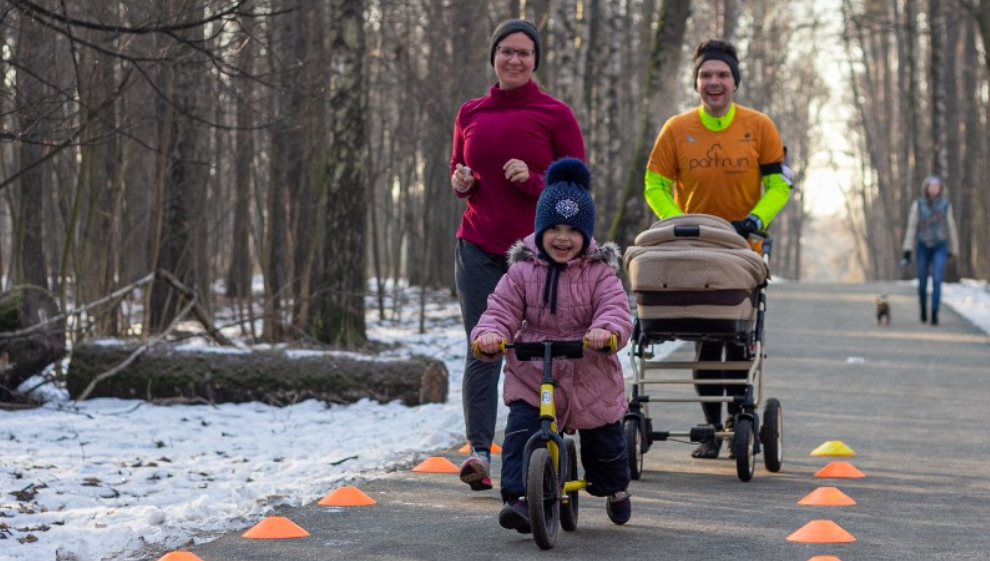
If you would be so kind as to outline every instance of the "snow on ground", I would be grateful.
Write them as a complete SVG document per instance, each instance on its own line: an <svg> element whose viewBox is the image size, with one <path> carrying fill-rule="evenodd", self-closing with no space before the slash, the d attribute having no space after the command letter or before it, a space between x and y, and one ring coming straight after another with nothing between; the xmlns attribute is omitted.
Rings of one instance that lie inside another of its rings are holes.
<svg viewBox="0 0 990 561"><path fill-rule="evenodd" d="M429 327L424 335L416 334L415 304L402 311L403 321L377 321L377 310L369 311L369 337L401 345L389 354L399 357L417 354L443 359L449 371L449 400L445 403L407 407L397 402L382 404L367 400L349 405L328 406L314 399L287 407L271 407L260 403L205 405L154 406L140 400L100 399L71 403L59 388L44 387L49 403L35 410L0 411L0 561L89 561L133 559L144 546L174 549L230 531L252 526L278 506L307 504L360 477L425 458L430 452L462 442L461 382L465 349L464 334L456 301L449 299L428 308ZM314 351L292 351L299 356L311 356ZM186 342L185 348L205 349Z"/></svg>
<svg viewBox="0 0 990 561"><path fill-rule="evenodd" d="M101 399L71 403L58 388L42 387L50 402L34 410L0 411L0 561L124 561L137 558L142 548L176 549L216 537L220 533L248 528L280 505L296 506L314 502L335 488L401 465L412 465L437 450L463 442L463 420L460 402L465 343L455 300L429 305L427 334L417 334L416 303L403 310L403 321L378 321L374 310L368 316L369 334L375 340L402 343L395 356L417 353L442 359L450 372L448 402L408 408L397 403L381 404L369 401L328 407L314 400L279 408L256 403L241 404L156 406L137 400ZM980 328L990 334L990 291L985 283L968 281L944 286L944 301ZM501 409L499 425L504 425L505 409Z"/></svg>
<svg viewBox="0 0 990 561"><path fill-rule="evenodd" d="M943 284L942 291L942 298L953 310L965 317L978 328L990 335L990 284L986 281L980 281L969 279L963 279L960 283Z"/></svg>

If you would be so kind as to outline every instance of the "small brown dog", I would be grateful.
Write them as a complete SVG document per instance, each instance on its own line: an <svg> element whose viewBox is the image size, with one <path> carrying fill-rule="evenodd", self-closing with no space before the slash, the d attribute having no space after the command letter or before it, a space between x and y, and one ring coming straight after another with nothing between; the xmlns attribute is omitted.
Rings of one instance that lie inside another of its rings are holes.
<svg viewBox="0 0 990 561"><path fill-rule="evenodd" d="M876 298L875 302L876 312L876 321L877 325L883 325L890 326L891 314L889 301L887 294L882 294Z"/></svg>

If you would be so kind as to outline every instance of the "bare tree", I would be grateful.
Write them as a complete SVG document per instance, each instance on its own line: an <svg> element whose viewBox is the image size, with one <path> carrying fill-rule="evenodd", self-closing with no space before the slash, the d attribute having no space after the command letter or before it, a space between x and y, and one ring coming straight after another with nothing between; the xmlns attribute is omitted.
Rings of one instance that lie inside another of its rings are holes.
<svg viewBox="0 0 990 561"><path fill-rule="evenodd" d="M252 105L257 101L252 99L251 90L245 80L239 80L234 90L235 97L233 101L236 107L236 129L233 133L234 139L234 150L232 168L234 178L232 192L234 200L233 217L233 240L226 283L226 296L233 298L247 298L251 293L252 268L251 255L251 222L250 205L254 189L252 169L255 147L253 125ZM246 73L251 73L257 52L258 39L254 37L255 29L251 18L242 18L241 24L246 31L238 58L238 64Z"/></svg>
<svg viewBox="0 0 990 561"><path fill-rule="evenodd" d="M974 95L982 85L977 45L979 29L973 20L968 18L962 26L960 59L961 63L961 86L958 90L960 101L959 115L980 115L980 119L957 119L963 128L958 157L960 172L953 184L952 198L955 203L954 211L960 231L968 234L960 237L960 251L958 273L964 277L975 277L977 270L988 271L990 263L984 262L982 266L978 263L981 257L985 257L985 251L981 252L980 247L988 241L984 235L980 240L979 231L986 232L988 203L983 186L985 182L984 167L979 162L986 149L983 127L986 116L986 107L982 102L981 96Z"/></svg>
<svg viewBox="0 0 990 561"><path fill-rule="evenodd" d="M930 0L925 4L907 0L899 12L900 3L844 3L849 55L858 63L850 66L850 80L858 120L851 128L862 138L857 147L865 164L861 184L856 187L857 212L852 223L863 245L861 249L868 278L889 278L893 276L908 211L916 197L923 177L933 172L946 177L951 188L950 197L956 209L963 248L955 270L976 275L981 270L979 245L986 237L985 196L975 195L984 180L982 170L970 162L980 160L985 150L986 109L982 91L986 86L986 73L975 71L978 36L973 31L990 12L985 2L949 2ZM961 18L967 9L975 18Z"/></svg>
<svg viewBox="0 0 990 561"><path fill-rule="evenodd" d="M636 196L641 195L649 148L649 135L656 132L651 117L651 107L655 100L662 98L671 82L660 79L668 75L676 75L678 68L688 18L691 12L691 0L669 0L664 2L656 28L650 60L646 70L644 88L639 101L639 122L636 128L636 135L633 142L633 155L617 210L607 237L623 245L629 245L631 232L641 230L652 217L644 217L643 202Z"/></svg>
<svg viewBox="0 0 990 561"><path fill-rule="evenodd" d="M57 95L58 86L54 79L56 68L53 50L42 50L34 47L54 40L54 36L42 27L35 25L24 25L16 39L15 64L17 71L16 109L19 129L23 140L20 146L19 163L21 170L18 192L16 196L19 230L15 240L14 277L17 282L48 288L48 272L43 239L45 229L44 214L46 195L52 188L50 170L44 163L48 145L57 141L52 132L52 124L59 122L61 113Z"/></svg>
<svg viewBox="0 0 990 561"><path fill-rule="evenodd" d="M363 0L330 0L331 39L330 67L334 70L331 83L331 97L333 141L330 153L329 194L325 237L323 247L323 278L319 284L321 289L318 299L318 338L324 342L352 346L362 343L366 339L364 313L366 219L367 189L365 111L366 96L363 91L365 47L364 4Z"/></svg>
<svg viewBox="0 0 990 561"><path fill-rule="evenodd" d="M716 9L721 12L719 19L722 28L720 35L724 40L731 41L735 41L740 15L740 0L721 0ZM761 13L768 13L764 11Z"/></svg>
<svg viewBox="0 0 990 561"><path fill-rule="evenodd" d="M922 179L928 174L928 162L924 161L925 149L923 139L922 99L919 87L922 82L919 67L920 62L917 47L920 42L920 35L918 29L918 19L919 11L917 5L917 0L905 0L906 31L904 39L907 49L905 54L907 58L904 65L907 69L907 80L908 86L907 104L909 119L908 139L911 147L911 158L907 163L912 169L911 180L907 187L912 189L921 184ZM907 212L906 208L902 208L902 212Z"/></svg>
<svg viewBox="0 0 990 561"><path fill-rule="evenodd" d="M627 243L653 220L641 196L649 144L665 119L696 104L688 73L682 71L686 50L704 38L723 36L737 43L745 69L739 101L765 112L777 123L799 177L793 200L773 223L775 275L801 278L801 239L810 221L800 186L811 156L832 152L818 123L837 114L824 102L829 88L847 92L854 119L846 130L861 168L849 191L849 226L859 244L853 251L871 279L892 277L906 214L923 177L936 170L948 175L963 244L959 273L985 276L990 268L990 200L985 196L988 111L990 0L843 1L847 72L825 80L814 63L827 40L819 6L807 0L725 0L693 4L686 0L486 0L405 1L139 0L5 0L0 35L6 46L0 91L0 272L4 286L30 279L51 284L65 299L95 299L162 266L199 292L208 310L213 277L226 276L226 291L241 306L237 321L252 329L251 275L262 274L263 336L271 342L309 336L340 343L360 341L366 275L378 279L379 314L386 315L386 286L392 286L398 303L407 284L453 289L450 263L463 202L449 195L448 169L452 123L460 103L483 94L493 82L488 53L490 32L505 17L527 17L540 27L544 49L537 80L549 93L571 104L586 139L599 211L598 237ZM168 286L152 288L144 328L168 323L178 299ZM120 303L115 310L79 328L81 333L125 333Z"/></svg>
<svg viewBox="0 0 990 561"><path fill-rule="evenodd" d="M933 160L932 169L934 173L948 179L948 156L947 105L946 87L948 79L954 79L947 65L952 59L947 49L948 45L946 18L941 0L928 0L931 44L930 50L931 62L929 66L931 74L929 86L931 98Z"/></svg>
<svg viewBox="0 0 990 561"><path fill-rule="evenodd" d="M121 86L127 85L129 75L119 72L112 58L94 49L84 47L75 52L75 73L81 100L80 118L86 131L80 151L80 172L66 235L59 274L62 279L70 277L70 260L73 277L78 279L78 294L83 301L93 301L113 291L120 268L121 254L121 221L117 219L124 211L122 203L123 185L124 151L122 140L116 133L122 108ZM94 333L98 335L119 335L118 314L100 314L95 319ZM63 284L61 307L65 309L67 285ZM75 235L78 226L78 240Z"/></svg>
<svg viewBox="0 0 990 561"><path fill-rule="evenodd" d="M206 99L201 98L204 56L191 45L202 39L202 29L194 27L191 31L176 32L183 42L174 46L174 62L163 65L159 74L158 87L168 95L159 99L159 143L160 211L155 267L172 273L184 284L202 289L207 280L207 271L203 269L205 245L197 241L203 239L201 208L208 174L207 163L201 156L206 153L200 124L191 116L210 113L202 110ZM153 283L150 299L149 326L152 332L158 332L172 322L181 305L177 293L163 281ZM196 17L203 17L204 7L199 0L185 4L181 7ZM178 10L179 4L163 3L166 17L170 16L169 10Z"/></svg>
<svg viewBox="0 0 990 561"><path fill-rule="evenodd" d="M990 23L990 0L958 0L966 11L966 15L977 23L979 31L978 39L981 47L984 72L979 78L972 73L971 66L978 58L973 56L975 49L971 47L964 50L964 61L968 62L964 71L964 82L972 86L966 90L971 99L979 92L979 99L975 102L981 131L967 129L967 139L966 168L973 170L966 174L967 180L966 187L961 190L956 186L957 192L962 192L963 196L954 200L966 215L965 221L966 227L961 228L960 235L964 248L960 257L964 259L961 269L976 276L990 276L990 252L986 248L990 247L990 204L985 193L986 176L985 167L976 163L986 157L987 143L985 130L988 124L988 115L982 92L987 84L987 74L990 70ZM967 125L974 124L971 120L967 120Z"/></svg>

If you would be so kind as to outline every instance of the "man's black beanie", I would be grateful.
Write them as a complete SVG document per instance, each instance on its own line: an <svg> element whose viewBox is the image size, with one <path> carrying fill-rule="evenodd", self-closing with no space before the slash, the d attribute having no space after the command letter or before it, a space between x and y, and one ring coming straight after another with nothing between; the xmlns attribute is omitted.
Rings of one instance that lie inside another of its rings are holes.
<svg viewBox="0 0 990 561"><path fill-rule="evenodd" d="M534 71L538 69L542 52L540 35L535 26L526 20L516 19L511 19L501 22L492 35L490 46L490 63L494 68L494 61L496 48L502 40L507 36L514 33L519 32L525 33L533 42L535 47Z"/></svg>

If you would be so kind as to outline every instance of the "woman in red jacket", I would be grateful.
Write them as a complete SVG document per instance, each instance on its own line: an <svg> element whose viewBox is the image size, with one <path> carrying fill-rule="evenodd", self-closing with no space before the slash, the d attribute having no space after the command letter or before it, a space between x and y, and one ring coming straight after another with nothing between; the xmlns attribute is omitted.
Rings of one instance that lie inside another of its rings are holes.
<svg viewBox="0 0 990 561"><path fill-rule="evenodd" d="M503 22L496 28L490 43L490 60L498 80L485 96L467 101L459 110L455 123L450 169L452 192L467 203L457 234L455 261L455 278L466 335L470 334L486 307L487 299L508 267L505 254L513 243L532 232L537 201L545 185L544 174L551 162L566 156L585 159L583 136L572 111L567 105L543 92L531 76L541 61L542 49L540 35L530 22L514 19ZM496 424L500 362L479 362L468 350L463 379L463 405L467 439L473 451L461 468L461 479L475 490L492 489L489 473L490 451Z"/></svg>

